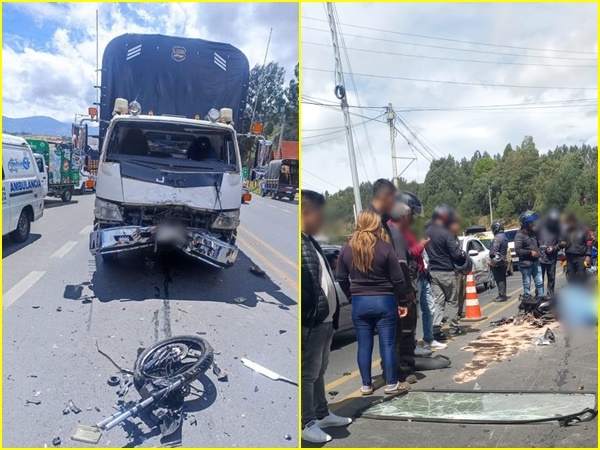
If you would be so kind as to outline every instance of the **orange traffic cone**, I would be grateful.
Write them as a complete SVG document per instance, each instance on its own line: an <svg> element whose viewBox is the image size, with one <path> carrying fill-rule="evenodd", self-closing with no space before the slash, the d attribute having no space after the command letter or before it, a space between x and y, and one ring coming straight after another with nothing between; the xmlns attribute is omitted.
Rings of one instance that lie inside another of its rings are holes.
<svg viewBox="0 0 600 450"><path fill-rule="evenodd" d="M488 316L482 316L481 309L479 304L475 281L473 271L472 271L467 275L466 282L466 294L465 305L466 309L465 314L465 318L462 318L461 321L468 322L473 322L486 319Z"/></svg>

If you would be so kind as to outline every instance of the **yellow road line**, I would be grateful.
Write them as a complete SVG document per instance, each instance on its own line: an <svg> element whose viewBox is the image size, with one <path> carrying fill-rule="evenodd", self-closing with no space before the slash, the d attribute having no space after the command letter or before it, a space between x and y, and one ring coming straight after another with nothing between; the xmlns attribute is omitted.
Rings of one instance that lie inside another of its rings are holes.
<svg viewBox="0 0 600 450"><path fill-rule="evenodd" d="M243 244L247 249L250 252L259 260L260 260L262 265L268 267L272 271L278 275L284 281L294 290L298 293L298 285L297 280L291 279L289 275L284 272L278 267L272 263L269 259L259 252L253 249L249 242L248 242L238 234L237 240Z"/></svg>
<svg viewBox="0 0 600 450"><path fill-rule="evenodd" d="M291 260L285 256L276 249L271 246L249 231L245 228L240 226L238 229L249 236L251 238L256 241L262 245L267 249L280 258L286 263L290 265L293 269L298 270L298 266L297 261L295 262Z"/></svg>

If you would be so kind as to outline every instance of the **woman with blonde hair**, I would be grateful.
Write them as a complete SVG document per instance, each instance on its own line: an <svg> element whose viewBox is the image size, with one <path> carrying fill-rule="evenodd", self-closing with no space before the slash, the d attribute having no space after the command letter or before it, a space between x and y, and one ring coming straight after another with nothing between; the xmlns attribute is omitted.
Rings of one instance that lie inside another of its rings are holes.
<svg viewBox="0 0 600 450"><path fill-rule="evenodd" d="M409 389L408 383L398 383L395 346L396 321L407 314L406 286L403 274L397 256L386 232L382 227L380 216L373 211L365 210L358 215L355 233L342 248L338 258L337 279L342 289L352 304L352 317L356 332L358 344L357 358L362 381L361 393L366 396L373 393L371 368L375 329L378 333L382 363L387 385L383 393L390 394Z"/></svg>

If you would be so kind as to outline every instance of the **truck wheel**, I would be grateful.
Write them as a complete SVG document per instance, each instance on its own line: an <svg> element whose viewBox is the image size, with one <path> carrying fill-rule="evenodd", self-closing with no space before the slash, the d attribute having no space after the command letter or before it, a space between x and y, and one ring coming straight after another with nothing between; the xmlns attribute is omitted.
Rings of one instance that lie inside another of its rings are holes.
<svg viewBox="0 0 600 450"><path fill-rule="evenodd" d="M134 365L133 372L134 384L138 392L148 381L154 381L182 379L184 385L188 385L208 370L213 363L214 352L210 344L203 338L196 336L179 336L159 342L149 347L140 354Z"/></svg>
<svg viewBox="0 0 600 450"><path fill-rule="evenodd" d="M67 188L62 192L61 197L62 201L67 203L71 201L72 197L72 190L71 188Z"/></svg>
<svg viewBox="0 0 600 450"><path fill-rule="evenodd" d="M294 195L291 195L287 198L289 198L289 201L294 201L295 197Z"/></svg>
<svg viewBox="0 0 600 450"><path fill-rule="evenodd" d="M78 194L84 196L86 192L85 187L82 186L78 191Z"/></svg>
<svg viewBox="0 0 600 450"><path fill-rule="evenodd" d="M16 243L21 243L25 242L29 238L31 225L29 217L25 210L22 210L17 224L17 228L9 234L11 240Z"/></svg>

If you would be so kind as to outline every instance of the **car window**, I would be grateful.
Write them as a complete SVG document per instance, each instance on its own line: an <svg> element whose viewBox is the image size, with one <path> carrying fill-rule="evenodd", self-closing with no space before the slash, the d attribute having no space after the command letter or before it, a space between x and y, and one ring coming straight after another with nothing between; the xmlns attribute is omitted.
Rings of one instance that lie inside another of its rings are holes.
<svg viewBox="0 0 600 450"><path fill-rule="evenodd" d="M39 172L43 174L44 172L44 168L43 159L41 158L35 157Z"/></svg>
<svg viewBox="0 0 600 450"><path fill-rule="evenodd" d="M486 250L482 243L477 240L473 240L474 248L479 252L485 251Z"/></svg>
<svg viewBox="0 0 600 450"><path fill-rule="evenodd" d="M507 237L508 241L513 242L515 237L518 230L511 230L505 232L505 236Z"/></svg>
<svg viewBox="0 0 600 450"><path fill-rule="evenodd" d="M472 250L476 250L473 239L467 242L467 252Z"/></svg>

